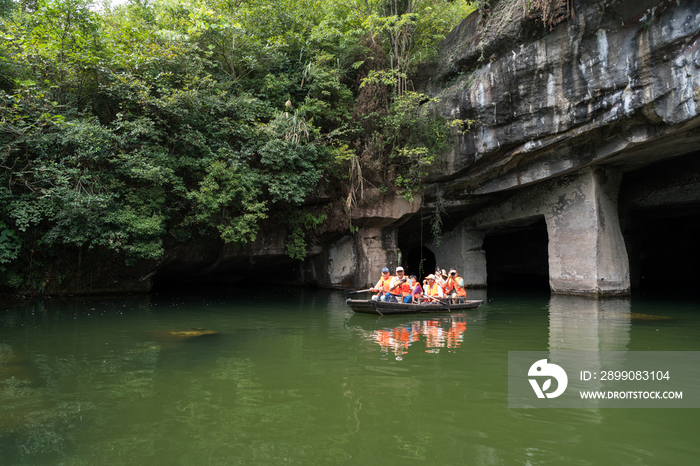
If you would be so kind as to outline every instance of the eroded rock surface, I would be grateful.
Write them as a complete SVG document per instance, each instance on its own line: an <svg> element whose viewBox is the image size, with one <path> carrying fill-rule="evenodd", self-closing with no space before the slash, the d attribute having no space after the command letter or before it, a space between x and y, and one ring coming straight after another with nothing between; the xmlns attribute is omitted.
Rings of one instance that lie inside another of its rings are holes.
<svg viewBox="0 0 700 466"><path fill-rule="evenodd" d="M523 1L500 1L485 14L472 14L447 37L434 72L422 75L425 91L440 98L436 108L455 128L455 145L444 161L433 169L424 198L423 214L442 206L449 218L442 247L437 241L429 245L441 264L450 258L464 273L469 286L484 286L487 280L486 257L482 248L483 237L495 231L545 221L548 239L549 285L553 292L581 294L617 294L629 292L631 287L629 250L636 241L624 232L635 209L676 208L680 205L700 205L696 158L700 151L700 1L578 1L568 2L569 18L550 29L531 15ZM410 236L417 222L410 220L398 233Z"/></svg>
<svg viewBox="0 0 700 466"><path fill-rule="evenodd" d="M665 158L692 152L700 140L697 130L700 104L700 2L621 1L600 2L573 1L574 15L550 31L527 17L524 2L499 2L488 20L474 13L448 36L436 68L440 71L426 84L429 92L440 97L439 109L446 118L464 122L465 132L456 136L457 144L445 163L433 173L433 191L454 197L495 192L530 184L567 173L589 164L614 164L628 171Z"/></svg>

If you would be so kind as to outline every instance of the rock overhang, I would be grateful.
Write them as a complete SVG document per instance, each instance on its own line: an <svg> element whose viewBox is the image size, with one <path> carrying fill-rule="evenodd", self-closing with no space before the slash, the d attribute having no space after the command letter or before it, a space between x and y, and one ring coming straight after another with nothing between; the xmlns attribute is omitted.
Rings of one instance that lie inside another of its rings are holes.
<svg viewBox="0 0 700 466"><path fill-rule="evenodd" d="M455 144L446 161L432 171L425 195L429 202L437 195L447 195L450 199L514 189L570 173L590 165L613 165L627 172L660 160L690 153L697 147L700 101L700 4L693 2L642 2L621 1L604 3L574 2L575 15L552 30L533 34L531 20L523 12L512 11L510 24L504 26L499 37L491 37L492 61L479 64L477 35L489 35L488 27L478 27L484 20L474 13L447 37L435 74L425 87L441 99L436 108L446 119L462 120L467 131L455 134ZM471 69L460 79L455 70ZM439 87L451 79L452 86Z"/></svg>

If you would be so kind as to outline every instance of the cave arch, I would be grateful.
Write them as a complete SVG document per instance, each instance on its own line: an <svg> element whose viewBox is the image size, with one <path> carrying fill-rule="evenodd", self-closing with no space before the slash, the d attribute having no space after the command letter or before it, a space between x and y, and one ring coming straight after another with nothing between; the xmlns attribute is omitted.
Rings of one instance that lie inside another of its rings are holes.
<svg viewBox="0 0 700 466"><path fill-rule="evenodd" d="M416 275L419 281L424 277L435 270L436 266L436 259L434 254L431 250L424 246L414 246L407 251L405 265L406 263L406 275Z"/></svg>
<svg viewBox="0 0 700 466"><path fill-rule="evenodd" d="M692 205L679 208L662 207L630 212L626 237L627 248L630 258L630 268L632 287L644 294L661 295L670 293L695 296L700 295L697 284L700 280L700 244L697 240L700 235L700 205Z"/></svg>
<svg viewBox="0 0 700 466"><path fill-rule="evenodd" d="M546 221L542 218L537 221L528 225L514 226L497 230L487 234L484 240L483 248L486 254L487 274L487 284L490 289L501 287L512 289L524 288L529 290L544 291L550 291L549 278L549 267L548 246L549 240Z"/></svg>

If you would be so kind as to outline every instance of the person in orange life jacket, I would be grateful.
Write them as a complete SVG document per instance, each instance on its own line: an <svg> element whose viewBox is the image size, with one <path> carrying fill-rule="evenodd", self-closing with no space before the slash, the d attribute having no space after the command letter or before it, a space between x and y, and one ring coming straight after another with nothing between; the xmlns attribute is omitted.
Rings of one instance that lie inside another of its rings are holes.
<svg viewBox="0 0 700 466"><path fill-rule="evenodd" d="M440 272L438 268L434 274L430 274L434 276L436 280L439 284L440 278ZM424 291L427 288L428 284L428 276L426 276L423 280L422 285Z"/></svg>
<svg viewBox="0 0 700 466"><path fill-rule="evenodd" d="M437 284L443 288L443 292L445 291L445 287L448 276L444 269L440 270L441 269L437 269L435 273L435 280Z"/></svg>
<svg viewBox="0 0 700 466"><path fill-rule="evenodd" d="M396 276L391 281L389 289L389 293L386 294L386 302L410 302L410 286L407 279L404 275L404 268L400 266L396 268ZM408 301L405 300L408 296Z"/></svg>
<svg viewBox="0 0 700 466"><path fill-rule="evenodd" d="M441 277L439 281L436 277L436 282L439 282L443 288L443 293L445 298L449 297L449 295L447 291L448 280L449 276L445 270L443 269L441 272Z"/></svg>
<svg viewBox="0 0 700 466"><path fill-rule="evenodd" d="M466 292L464 284L463 278L458 276L456 271L453 267L450 271L449 277L445 285L446 296L452 298L453 305L458 303L466 298Z"/></svg>
<svg viewBox="0 0 700 466"><path fill-rule="evenodd" d="M418 304L421 302L422 290L420 283L418 283L416 275L410 275L410 285L411 291L410 298L411 298L410 302L414 304ZM405 298L403 302L406 302Z"/></svg>
<svg viewBox="0 0 700 466"><path fill-rule="evenodd" d="M382 270L382 276L377 283L374 288L371 289L371 291L378 292L377 294L371 298L376 301L378 300L385 301L385 295L388 293L390 284L393 277L390 274L388 268L384 267Z"/></svg>
<svg viewBox="0 0 700 466"><path fill-rule="evenodd" d="M436 281L435 275L431 274L426 277L427 278L427 282L425 290L425 295L434 298L441 299L444 297L444 293L443 289ZM436 304L439 303L433 299L428 300L428 302Z"/></svg>

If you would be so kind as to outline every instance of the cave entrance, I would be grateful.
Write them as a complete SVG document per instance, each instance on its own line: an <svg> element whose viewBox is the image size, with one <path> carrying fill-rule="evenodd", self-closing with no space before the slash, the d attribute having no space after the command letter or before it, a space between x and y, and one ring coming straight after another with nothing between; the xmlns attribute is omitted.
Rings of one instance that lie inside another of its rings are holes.
<svg viewBox="0 0 700 466"><path fill-rule="evenodd" d="M269 287L271 283L275 285L288 286L306 285L301 278L301 263L285 257L274 256L253 258L242 256L213 267L214 258L209 264L204 262L194 265L190 263L175 263L164 266L154 277L154 282L152 291L220 289L230 288L234 289L238 287L248 289L258 287L262 288Z"/></svg>
<svg viewBox="0 0 700 466"><path fill-rule="evenodd" d="M697 285L700 280L700 211L700 205L690 206L666 207L632 211L630 215L630 227L626 229L626 235L632 288L647 294L665 294L669 293L698 296L700 291Z"/></svg>
<svg viewBox="0 0 700 466"><path fill-rule="evenodd" d="M510 225L493 231L486 235L483 246L486 255L487 269L487 286L491 289L524 289L536 291L549 291L548 235L545 219L541 217L536 219L531 219L525 224Z"/></svg>
<svg viewBox="0 0 700 466"><path fill-rule="evenodd" d="M436 267L436 259L434 253L424 246L416 246L409 249L406 258L406 269L405 273L408 275L414 275L418 278L419 282L427 275L434 272Z"/></svg>

